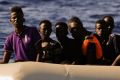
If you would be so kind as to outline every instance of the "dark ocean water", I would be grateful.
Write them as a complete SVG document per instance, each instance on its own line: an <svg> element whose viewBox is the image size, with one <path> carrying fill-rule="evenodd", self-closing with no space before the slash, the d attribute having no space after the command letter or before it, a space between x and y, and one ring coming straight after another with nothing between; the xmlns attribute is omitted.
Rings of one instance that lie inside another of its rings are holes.
<svg viewBox="0 0 120 80"><path fill-rule="evenodd" d="M0 58L1 58L3 50L3 44L6 36L13 30L12 27L12 26L9 21L9 11L11 7L16 5L21 6L22 6L25 16L26 20L26 25L34 26L38 27L39 22L43 19L50 19L53 24L53 34L50 36L53 38L55 38L54 31L54 25L58 20L65 21L65 22L70 18L73 16L76 16L80 18L83 23L85 28L90 31L94 32L94 27L95 21L101 18L105 15L109 15L113 16L115 20L115 24L116 26L114 30L114 33L120 33L120 0L0 0Z"/></svg>

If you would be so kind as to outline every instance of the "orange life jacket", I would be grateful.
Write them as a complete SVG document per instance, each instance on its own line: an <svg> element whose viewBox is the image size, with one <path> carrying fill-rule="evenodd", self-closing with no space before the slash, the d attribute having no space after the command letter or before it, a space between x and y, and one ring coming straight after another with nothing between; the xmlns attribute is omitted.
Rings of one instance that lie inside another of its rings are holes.
<svg viewBox="0 0 120 80"><path fill-rule="evenodd" d="M96 50L96 59L98 59L102 58L103 54L102 52L102 48L100 43L96 37L95 35L92 35L90 36L86 39L83 41L82 47L82 51L83 55L87 55L87 50L89 43L94 43L96 48L95 52Z"/></svg>

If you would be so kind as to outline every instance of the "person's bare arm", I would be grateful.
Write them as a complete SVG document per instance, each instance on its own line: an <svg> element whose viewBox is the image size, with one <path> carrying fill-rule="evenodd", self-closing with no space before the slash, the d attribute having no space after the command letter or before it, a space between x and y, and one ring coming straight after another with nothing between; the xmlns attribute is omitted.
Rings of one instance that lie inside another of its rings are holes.
<svg viewBox="0 0 120 80"><path fill-rule="evenodd" d="M5 51L3 55L3 58L0 62L0 64L8 63L10 59L11 53L12 52L6 51Z"/></svg>
<svg viewBox="0 0 120 80"><path fill-rule="evenodd" d="M37 55L36 62L41 62L43 53L42 51L38 52Z"/></svg>
<svg viewBox="0 0 120 80"><path fill-rule="evenodd" d="M112 64L112 66L120 66L120 55L118 55L118 56L114 61Z"/></svg>

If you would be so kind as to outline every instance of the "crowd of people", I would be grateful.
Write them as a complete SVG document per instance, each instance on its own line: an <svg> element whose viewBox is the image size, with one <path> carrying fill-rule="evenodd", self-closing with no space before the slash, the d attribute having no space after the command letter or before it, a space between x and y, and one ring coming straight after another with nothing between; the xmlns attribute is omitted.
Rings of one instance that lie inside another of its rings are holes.
<svg viewBox="0 0 120 80"><path fill-rule="evenodd" d="M13 26L14 31L10 33L6 39L4 43L4 53L3 58L0 62L1 63L8 63L13 52L15 56L15 62L28 61L34 61L52 63L60 64L85 65L85 64L90 65L107 65L120 66L120 35L116 34L113 34L112 31L114 29L115 25L113 17L109 15L104 16L100 19L96 21L95 26L95 32L91 32L86 29L85 28L82 23L82 22L79 18L75 16L70 18L67 22L58 21L55 25L55 32L57 40L58 41L53 40L50 36L52 31L52 23L48 20L44 20L40 21L39 26L39 28L24 25L25 20L24 18L24 14L21 7L17 6L15 6L11 8L10 13L10 21ZM69 38L68 35L68 31L69 31L73 38Z"/></svg>

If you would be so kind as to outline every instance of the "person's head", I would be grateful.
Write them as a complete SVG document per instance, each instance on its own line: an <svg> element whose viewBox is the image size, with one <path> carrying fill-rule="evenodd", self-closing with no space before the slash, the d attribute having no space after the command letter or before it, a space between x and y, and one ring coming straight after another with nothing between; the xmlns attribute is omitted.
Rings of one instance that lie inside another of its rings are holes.
<svg viewBox="0 0 120 80"><path fill-rule="evenodd" d="M11 8L10 13L10 21L14 27L19 28L17 27L22 27L23 26L23 22L25 22L24 15L21 7L17 6L15 6Z"/></svg>
<svg viewBox="0 0 120 80"><path fill-rule="evenodd" d="M39 31L42 37L42 38L46 39L44 38L49 38L50 35L52 31L52 23L48 20L42 20L39 24Z"/></svg>
<svg viewBox="0 0 120 80"><path fill-rule="evenodd" d="M112 16L104 16L103 19L109 26L108 27L109 34L111 34L114 27L114 20Z"/></svg>
<svg viewBox="0 0 120 80"><path fill-rule="evenodd" d="M67 36L68 32L68 27L66 23L64 22L58 22L55 24L56 32L56 37L59 38L63 38Z"/></svg>
<svg viewBox="0 0 120 80"><path fill-rule="evenodd" d="M79 39L83 34L83 33L84 30L83 25L81 21L78 17L71 17L73 18L69 19L68 23L68 27L71 34L75 39Z"/></svg>
<svg viewBox="0 0 120 80"><path fill-rule="evenodd" d="M105 39L105 38L109 36L107 35L108 33L107 27L108 27L107 23L103 20L98 20L97 22L96 20L95 27L95 31L98 36Z"/></svg>

